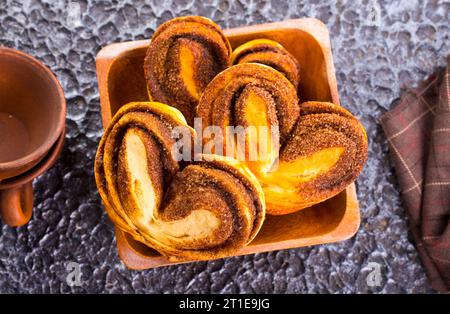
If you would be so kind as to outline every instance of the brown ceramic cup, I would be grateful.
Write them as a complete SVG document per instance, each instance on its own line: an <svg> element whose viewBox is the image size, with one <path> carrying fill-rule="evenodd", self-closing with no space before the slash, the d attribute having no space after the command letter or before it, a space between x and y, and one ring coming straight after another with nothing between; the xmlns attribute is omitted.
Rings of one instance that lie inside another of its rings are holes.
<svg viewBox="0 0 450 314"><path fill-rule="evenodd" d="M0 47L0 213L3 221L11 226L21 226L28 222L31 216L33 204L33 197L32 180L50 167L54 162L60 153L64 140L66 104L63 91L57 79L47 67L34 58L22 52L8 48Z"/></svg>

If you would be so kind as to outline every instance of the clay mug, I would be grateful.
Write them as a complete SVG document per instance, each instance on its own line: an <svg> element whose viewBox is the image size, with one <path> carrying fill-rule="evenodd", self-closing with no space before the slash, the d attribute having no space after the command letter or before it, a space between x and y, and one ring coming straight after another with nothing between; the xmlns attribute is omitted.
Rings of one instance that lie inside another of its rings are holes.
<svg viewBox="0 0 450 314"><path fill-rule="evenodd" d="M0 212L3 222L11 226L20 226L26 224L31 217L33 205L33 192L32 181L52 165L61 151L64 142L66 105L64 94L59 82L50 70L38 60L22 52L10 48L0 47Z"/></svg>

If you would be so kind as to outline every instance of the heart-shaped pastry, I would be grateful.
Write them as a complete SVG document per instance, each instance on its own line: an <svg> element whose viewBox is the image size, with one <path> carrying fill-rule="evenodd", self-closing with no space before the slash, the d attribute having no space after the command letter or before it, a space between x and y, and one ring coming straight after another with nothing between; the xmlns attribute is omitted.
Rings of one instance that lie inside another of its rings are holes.
<svg viewBox="0 0 450 314"><path fill-rule="evenodd" d="M172 260L203 260L223 257L231 254L248 243L255 237L261 226L265 215L265 205L263 193L257 180L244 164L225 157L204 158L200 161L183 164L177 160L177 143L173 135L176 128L184 128L195 137L194 130L188 126L181 113L174 108L158 103L149 103L133 103L123 106L114 117L101 139L95 160L95 173L98 190L110 217L117 227L128 233L137 240L155 249Z"/></svg>
<svg viewBox="0 0 450 314"><path fill-rule="evenodd" d="M219 150L246 163L258 179L264 191L268 214L287 214L308 207L332 197L343 190L358 177L367 158L367 139L364 128L352 114L340 106L323 102L307 102L300 105L295 88L284 75L270 67L254 63L243 63L231 67L217 75L206 88L196 109L206 131L208 126L218 126L225 135L222 147L215 147L215 152Z"/></svg>

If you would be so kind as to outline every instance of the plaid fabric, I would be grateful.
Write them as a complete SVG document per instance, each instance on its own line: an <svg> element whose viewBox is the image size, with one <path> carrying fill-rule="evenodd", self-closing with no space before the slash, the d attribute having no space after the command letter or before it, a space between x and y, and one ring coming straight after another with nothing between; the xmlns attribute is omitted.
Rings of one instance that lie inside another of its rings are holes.
<svg viewBox="0 0 450 314"><path fill-rule="evenodd" d="M438 75L429 80L425 86L407 92L396 107L382 116L381 123L390 147L390 153L393 161L405 206L409 214L412 233L421 258L434 288L439 291L448 293L450 289L450 117L449 78L450 56L444 75Z"/></svg>

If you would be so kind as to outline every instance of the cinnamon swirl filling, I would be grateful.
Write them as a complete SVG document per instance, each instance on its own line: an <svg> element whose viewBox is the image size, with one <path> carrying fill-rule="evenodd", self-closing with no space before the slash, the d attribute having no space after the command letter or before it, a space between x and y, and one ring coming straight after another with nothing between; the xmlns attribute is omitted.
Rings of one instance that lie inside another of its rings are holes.
<svg viewBox="0 0 450 314"><path fill-rule="evenodd" d="M278 166L275 171L268 173L259 173L258 178L264 190L268 212L272 214L287 214L311 206L334 196L341 192L358 177L367 159L368 153L368 143L366 134L363 126L349 111L335 104L323 102L306 102L301 105L301 115L289 139L280 151Z"/></svg>
<svg viewBox="0 0 450 314"><path fill-rule="evenodd" d="M247 244L255 237L261 226L265 215L265 204L262 189L254 176L245 165L225 157L215 156L214 161L201 161L183 165L178 162L174 148L176 143L172 136L173 129L180 126L188 128L194 137L194 130L189 127L179 111L163 104L154 103L132 103L122 107L113 119L100 142L95 161L95 173L98 190L110 217L116 226L146 245L155 249L172 260L203 260L223 257L231 254Z"/></svg>
<svg viewBox="0 0 450 314"><path fill-rule="evenodd" d="M170 104L180 110L191 126L195 115L195 108L202 93L209 82L221 71L228 67L231 50L230 45L219 26L207 18L195 16L187 16L173 19L161 25L154 34L147 51L144 63L144 70L150 99L159 102Z"/></svg>
<svg viewBox="0 0 450 314"><path fill-rule="evenodd" d="M264 65L252 63L244 63L233 66L222 72L207 86L197 108L198 115L203 119L205 126L212 125L220 127L227 136L222 151L226 151L231 145L235 151L233 156L244 162L257 177L264 191L268 214L287 214L308 207L325 200L339 193L358 177L367 158L367 138L363 127L353 115L342 107L330 103L320 102L308 102L298 105L298 98L294 87L281 73ZM233 137L229 139L229 126L246 129L250 126L264 127L268 131L262 136L244 132L246 141L239 141ZM256 161L250 158L256 150ZM238 154L241 150L245 152L244 158ZM261 151L261 147L267 148Z"/></svg>
<svg viewBox="0 0 450 314"><path fill-rule="evenodd" d="M219 126L227 135L227 126L241 126L245 128L251 126L264 127L268 129L267 136L270 150L278 150L278 146L283 144L288 138L298 118L300 110L296 91L292 84L279 72L267 66L254 63L246 63L233 66L217 75L204 91L197 108L197 114L202 120L204 126ZM249 137L247 137L246 148L248 154L250 149ZM224 141L230 144L235 141Z"/></svg>

